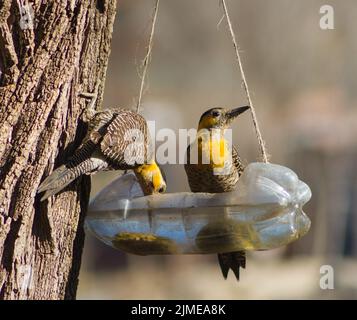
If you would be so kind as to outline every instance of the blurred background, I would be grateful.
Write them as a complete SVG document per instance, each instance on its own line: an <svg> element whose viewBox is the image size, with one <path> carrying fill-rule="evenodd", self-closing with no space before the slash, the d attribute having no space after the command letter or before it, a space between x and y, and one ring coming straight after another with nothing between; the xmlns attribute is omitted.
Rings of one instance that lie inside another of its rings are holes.
<svg viewBox="0 0 357 320"><path fill-rule="evenodd" d="M311 230L305 237L287 247L271 251L249 253L247 260L247 269L242 271L239 284L231 273L225 282L221 274L216 256L190 256L140 257L125 254L106 246L88 234L86 240L78 294L79 299L294 299L357 298L357 118L355 78L357 71L357 41L355 36L357 7L354 0L334 1L306 0L302 1L284 0L232 0L228 2L238 39L248 81L272 162L290 167L312 188L313 198L304 209L312 221ZM233 107L247 104L240 82L240 76L234 60L234 52L225 21L221 22L222 10L218 0L161 0L146 93L143 102L143 114L149 120L156 120L156 128L196 128L201 113L210 107L219 106ZM106 83L104 107L134 107L140 84L138 69L145 53L154 1L140 0L120 0L114 29L111 55ZM234 141L246 163L259 160L258 146L249 113L239 118L233 128ZM165 165L169 192L189 191L182 165ZM321 30L320 25L320 7L326 4L334 6L335 30ZM322 290L319 286L321 265L331 265L334 270L334 290ZM121 173L99 173L93 177L92 196Z"/></svg>

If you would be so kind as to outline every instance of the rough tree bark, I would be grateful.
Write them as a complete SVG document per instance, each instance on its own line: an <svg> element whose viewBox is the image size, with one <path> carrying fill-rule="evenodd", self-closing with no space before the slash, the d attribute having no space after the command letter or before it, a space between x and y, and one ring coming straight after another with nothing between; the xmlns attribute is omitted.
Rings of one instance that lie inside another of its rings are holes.
<svg viewBox="0 0 357 320"><path fill-rule="evenodd" d="M81 92L93 91L99 81L99 93L97 105L101 104L104 81L110 49L111 36L116 9L116 0L0 0L0 299L75 299L84 238L83 223L90 191L90 181L88 177L84 177L73 183L57 196L41 203L36 192L40 182L67 158L81 142L86 128L80 118L88 102L77 95Z"/></svg>

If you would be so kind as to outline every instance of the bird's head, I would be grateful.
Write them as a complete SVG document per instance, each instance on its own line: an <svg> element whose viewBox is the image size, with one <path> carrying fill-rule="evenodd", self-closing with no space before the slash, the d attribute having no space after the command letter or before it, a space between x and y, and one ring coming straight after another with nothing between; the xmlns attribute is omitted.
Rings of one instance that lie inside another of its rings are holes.
<svg viewBox="0 0 357 320"><path fill-rule="evenodd" d="M153 194L164 193L166 190L166 180L165 175L163 171L154 160L152 163L140 165L140 166L134 169L137 178L145 195L149 195Z"/></svg>
<svg viewBox="0 0 357 320"><path fill-rule="evenodd" d="M205 129L225 129L229 127L233 120L237 118L241 114L250 108L249 106L242 106L244 107L233 108L235 109L217 108L213 108L203 113L199 121L198 130Z"/></svg>

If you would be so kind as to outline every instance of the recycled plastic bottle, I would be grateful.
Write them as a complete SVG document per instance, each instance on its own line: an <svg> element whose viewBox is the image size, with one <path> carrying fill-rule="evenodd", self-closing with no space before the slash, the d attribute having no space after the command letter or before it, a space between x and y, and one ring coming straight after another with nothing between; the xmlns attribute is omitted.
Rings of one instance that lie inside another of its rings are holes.
<svg viewBox="0 0 357 320"><path fill-rule="evenodd" d="M128 173L121 176L103 189L91 202L86 220L86 229L108 245L123 251L139 255L184 254L205 254L220 253L244 250L264 250L276 248L289 244L308 232L311 222L302 209L303 205L311 199L311 189L290 169L276 164L252 163L246 167L233 192L212 194L183 192L144 196L134 174Z"/></svg>

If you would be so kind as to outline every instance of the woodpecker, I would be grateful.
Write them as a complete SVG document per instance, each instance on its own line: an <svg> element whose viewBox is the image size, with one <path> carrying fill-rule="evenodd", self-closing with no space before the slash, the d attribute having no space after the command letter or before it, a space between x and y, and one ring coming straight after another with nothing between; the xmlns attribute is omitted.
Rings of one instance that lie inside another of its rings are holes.
<svg viewBox="0 0 357 320"><path fill-rule="evenodd" d="M146 120L142 116L135 112L123 109L111 109L95 112L93 99L91 105L88 109L83 119L88 125L88 131L81 145L74 153L67 163L58 168L42 182L38 189L38 193L45 192L41 199L41 201L59 192L77 178L84 174L89 175L102 170L127 170L132 169L135 173L145 195L158 193L162 193L166 191L166 183L164 175L160 168L154 159L154 152L149 134ZM94 94L87 94L86 98L91 96L94 100Z"/></svg>
<svg viewBox="0 0 357 320"><path fill-rule="evenodd" d="M244 166L235 147L230 147L230 143L225 136L224 131L229 128L233 120L251 107L245 106L229 110L224 108L213 108L203 113L199 121L197 137L195 142L188 146L186 156L188 161L185 165L185 169L191 191L196 192L219 193L233 191L244 168ZM218 254L219 265L226 280L229 270L232 269L238 281L239 275L240 267L245 268L246 262L244 250L239 252L221 253ZM198 152L198 157L195 164L191 159L191 154L194 150ZM226 169L221 175L217 169ZM208 132L209 138L205 136ZM215 135L218 131L219 135Z"/></svg>

